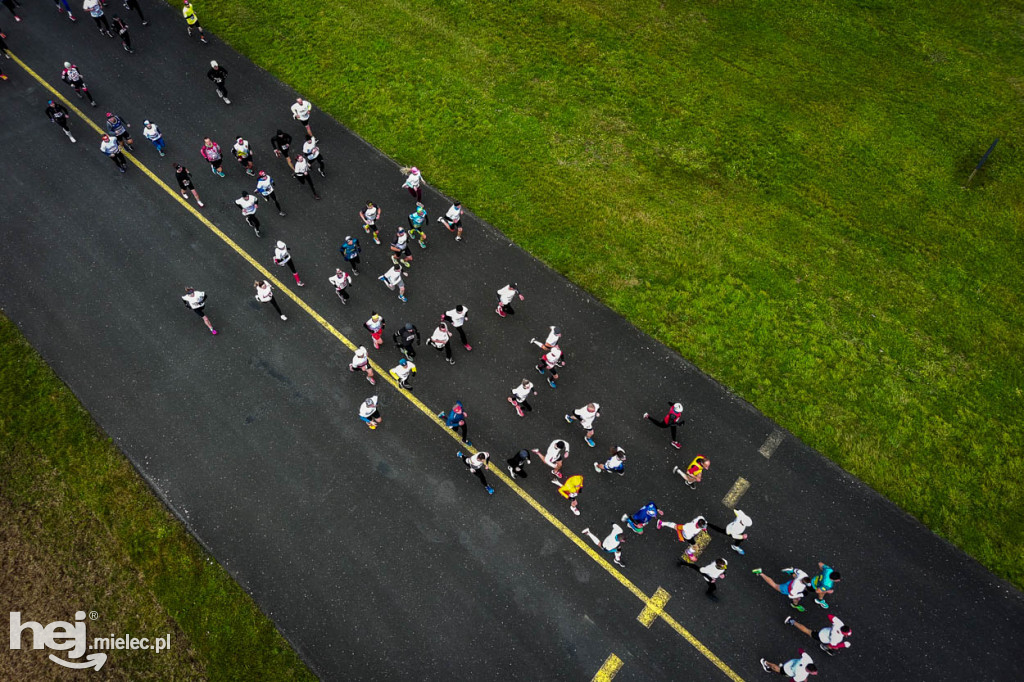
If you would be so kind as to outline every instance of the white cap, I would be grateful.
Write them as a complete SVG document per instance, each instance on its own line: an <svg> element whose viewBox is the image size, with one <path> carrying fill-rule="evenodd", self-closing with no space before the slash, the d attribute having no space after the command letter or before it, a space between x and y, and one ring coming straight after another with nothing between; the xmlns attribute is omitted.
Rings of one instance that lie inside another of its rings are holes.
<svg viewBox="0 0 1024 682"><path fill-rule="evenodd" d="M72 66L72 64L70 62L66 61L64 63L64 67L67 68L71 68Z"/></svg>
<svg viewBox="0 0 1024 682"><path fill-rule="evenodd" d="M364 346L360 346L356 351L355 355L360 356L364 356L367 354L367 350Z"/></svg>
<svg viewBox="0 0 1024 682"><path fill-rule="evenodd" d="M282 241L278 241L276 245L278 249L286 249L286 244Z"/></svg>
<svg viewBox="0 0 1024 682"><path fill-rule="evenodd" d="M372 397L365 400L365 404L368 406L373 406L375 401L376 396Z"/></svg>
<svg viewBox="0 0 1024 682"><path fill-rule="evenodd" d="M148 120L144 120L143 124L144 126L148 126L150 125L150 121L147 119Z"/></svg>
<svg viewBox="0 0 1024 682"><path fill-rule="evenodd" d="M214 60L211 60L210 64L212 68L216 69L217 67L218 69L218 62Z"/></svg>
<svg viewBox="0 0 1024 682"><path fill-rule="evenodd" d="M674 411L680 414L683 410L683 405L680 403L675 403L673 406Z"/></svg>

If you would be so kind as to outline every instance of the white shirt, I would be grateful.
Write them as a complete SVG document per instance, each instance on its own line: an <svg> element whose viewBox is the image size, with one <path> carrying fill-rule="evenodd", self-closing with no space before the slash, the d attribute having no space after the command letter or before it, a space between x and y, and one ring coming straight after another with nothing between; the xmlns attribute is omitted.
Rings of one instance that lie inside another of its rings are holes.
<svg viewBox="0 0 1024 682"><path fill-rule="evenodd" d="M363 349L357 349L352 358L351 366L358 368L362 367L368 364L368 357L367 352Z"/></svg>
<svg viewBox="0 0 1024 682"><path fill-rule="evenodd" d="M604 467L611 469L618 469L624 462L623 454L620 450L606 460Z"/></svg>
<svg viewBox="0 0 1024 682"><path fill-rule="evenodd" d="M197 309L203 307L205 303L205 299L206 295L205 292L199 291L193 291L192 293L182 296L182 299L187 302L192 309Z"/></svg>
<svg viewBox="0 0 1024 682"><path fill-rule="evenodd" d="M752 525L752 519L740 510L734 510L736 517L733 521L726 526L726 532L732 539L742 539L746 529Z"/></svg>
<svg viewBox="0 0 1024 682"><path fill-rule="evenodd" d="M556 334L554 331L556 327L552 326L546 339L545 338L545 343L550 346L553 346L558 343L561 337L561 334Z"/></svg>
<svg viewBox="0 0 1024 682"><path fill-rule="evenodd" d="M366 401L364 401L360 404L359 413L361 417L367 418L371 417L376 410L377 410L378 396L373 396L367 400L372 401L368 406Z"/></svg>
<svg viewBox="0 0 1024 682"><path fill-rule="evenodd" d="M118 141L114 138L110 138L105 141L101 141L100 150L107 155L111 157L115 156L119 149Z"/></svg>
<svg viewBox="0 0 1024 682"><path fill-rule="evenodd" d="M446 213L446 218L451 222L455 222L460 220L463 210L461 206L457 206L453 204Z"/></svg>
<svg viewBox="0 0 1024 682"><path fill-rule="evenodd" d="M433 332L429 341L431 344L439 348L443 347L450 340L451 334L438 326Z"/></svg>
<svg viewBox="0 0 1024 682"><path fill-rule="evenodd" d="M103 10L98 0L85 0L83 3L83 10L90 12L91 16L98 17L103 15Z"/></svg>
<svg viewBox="0 0 1024 682"><path fill-rule="evenodd" d="M698 521L705 518L703 516L699 516L690 522L683 525L682 530L683 537L688 540L697 536L702 530L697 525Z"/></svg>
<svg viewBox="0 0 1024 682"><path fill-rule="evenodd" d="M346 288L351 283L352 279L348 273L342 271L341 275L335 275L329 278L330 282L335 285L336 289L341 290Z"/></svg>
<svg viewBox="0 0 1024 682"><path fill-rule="evenodd" d="M274 191L272 178L268 175L265 175L257 180L256 190L263 196L269 196Z"/></svg>
<svg viewBox="0 0 1024 682"><path fill-rule="evenodd" d="M484 468L487 464L489 457L489 453L481 451L474 455L465 458L465 460L468 466L475 471Z"/></svg>
<svg viewBox="0 0 1024 682"><path fill-rule="evenodd" d="M418 172L413 173L411 172L408 176L403 186L413 189L417 189L420 185L422 180L422 175Z"/></svg>
<svg viewBox="0 0 1024 682"><path fill-rule="evenodd" d="M378 317L376 321L371 317L364 325L372 332L378 331L383 327L384 323L384 317Z"/></svg>
<svg viewBox="0 0 1024 682"><path fill-rule="evenodd" d="M714 561L713 562L699 569L699 572L706 576L712 581L716 580L725 574L726 569L719 569Z"/></svg>
<svg viewBox="0 0 1024 682"><path fill-rule="evenodd" d="M593 403L595 410L592 412L589 411L588 406L584 406L574 411L574 413L580 421L582 426L587 430L591 429L595 420L599 415L599 406L597 403Z"/></svg>
<svg viewBox="0 0 1024 682"><path fill-rule="evenodd" d="M298 175L304 175L308 173L309 165L308 161L303 157L295 161L294 168L294 173Z"/></svg>
<svg viewBox="0 0 1024 682"><path fill-rule="evenodd" d="M396 248L403 249L407 246L408 240L408 235L406 232L396 233L395 244Z"/></svg>
<svg viewBox="0 0 1024 682"><path fill-rule="evenodd" d="M793 579L790 581L789 596L793 598L801 597L806 590L809 577L806 573L799 569L796 569L793 574Z"/></svg>
<svg viewBox="0 0 1024 682"><path fill-rule="evenodd" d="M417 367L412 361L407 361L405 365L398 364L390 371L398 376L401 381L406 381Z"/></svg>
<svg viewBox="0 0 1024 682"><path fill-rule="evenodd" d="M273 290L270 284L265 280L261 285L256 288L256 299L262 303L269 302L273 297Z"/></svg>
<svg viewBox="0 0 1024 682"><path fill-rule="evenodd" d="M528 381L526 385L521 384L514 387L511 392L520 403L526 400L533 388L533 384Z"/></svg>
<svg viewBox="0 0 1024 682"><path fill-rule="evenodd" d="M371 226L374 225L376 219L378 214L378 209L375 205L364 209L361 215L365 223L366 224Z"/></svg>
<svg viewBox="0 0 1024 682"><path fill-rule="evenodd" d="M317 140L314 135L311 140L305 141L302 147L303 153L307 159L311 160L316 159L319 155L319 149L317 145Z"/></svg>
<svg viewBox="0 0 1024 682"><path fill-rule="evenodd" d="M301 121L307 121L309 118L311 110L311 104L307 101L303 100L301 104L297 102L291 105L291 110L294 117Z"/></svg>
<svg viewBox="0 0 1024 682"><path fill-rule="evenodd" d="M783 664L782 668L783 672L794 680L794 682L805 682L810 675L805 668L814 661L805 651L799 659L792 659Z"/></svg>
<svg viewBox="0 0 1024 682"><path fill-rule="evenodd" d="M510 285L507 285L497 291L501 304L506 305L512 301L518 293L518 291Z"/></svg>
<svg viewBox="0 0 1024 682"><path fill-rule="evenodd" d="M549 368L553 368L559 361L562 355L562 350L556 346L550 349L543 359Z"/></svg>
<svg viewBox="0 0 1024 682"><path fill-rule="evenodd" d="M556 463L569 453L568 443L566 443L566 447L563 451L557 445L560 441L558 438L549 445L544 457L545 462L552 465Z"/></svg>
<svg viewBox="0 0 1024 682"><path fill-rule="evenodd" d="M606 551L612 551L618 548L623 543L620 539L623 531L619 525L613 524L612 532L605 538L601 545Z"/></svg>
<svg viewBox="0 0 1024 682"><path fill-rule="evenodd" d="M286 264L291 258L290 254L287 248L283 248L275 247L274 255L274 259L275 263L282 266Z"/></svg>
<svg viewBox="0 0 1024 682"><path fill-rule="evenodd" d="M233 145L233 149L235 152L236 157L242 158L248 156L250 152L249 144L248 141L243 139L239 142L237 142Z"/></svg>
<svg viewBox="0 0 1024 682"><path fill-rule="evenodd" d="M258 205L256 198L249 194L247 197L241 198L235 200L236 205L240 206L243 215L251 215L255 213Z"/></svg>
<svg viewBox="0 0 1024 682"><path fill-rule="evenodd" d="M468 308L463 307L461 314L454 308L445 313L447 317L451 320L451 324L455 327L462 327L468 314Z"/></svg>
<svg viewBox="0 0 1024 682"><path fill-rule="evenodd" d="M834 646L843 641L844 636L840 629L845 625L838 617L833 616L831 626L823 628L818 632L818 637L821 642L825 644Z"/></svg>
<svg viewBox="0 0 1024 682"><path fill-rule="evenodd" d="M383 276L387 284L392 287L396 286L402 283L402 274L400 269L392 268L385 272Z"/></svg>
<svg viewBox="0 0 1024 682"><path fill-rule="evenodd" d="M155 142L155 141L160 139L162 135L158 128L155 124L150 123L149 125L144 127L143 132L145 137L150 140Z"/></svg>

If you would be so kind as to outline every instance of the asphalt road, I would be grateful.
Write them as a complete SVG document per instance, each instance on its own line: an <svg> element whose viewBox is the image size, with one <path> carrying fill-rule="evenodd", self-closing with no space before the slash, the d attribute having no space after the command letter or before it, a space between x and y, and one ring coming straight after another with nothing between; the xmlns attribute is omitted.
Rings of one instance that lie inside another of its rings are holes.
<svg viewBox="0 0 1024 682"><path fill-rule="evenodd" d="M135 165L123 176L99 151L98 135L73 116L74 145L42 113L51 94L12 61L6 61L0 131L4 240L0 255L0 304L176 514L248 591L322 679L591 679L612 653L624 662L615 680L724 679L726 674L662 619L647 628L636 620L645 603L493 474L491 497L455 458L456 442L396 390L380 381L376 390L345 368L352 354L332 333L281 292L287 323L252 298L256 269ZM580 518L572 516L536 460L522 487L573 532L589 526L602 536L620 515L654 499L672 521L702 514L720 525L732 517L721 501L740 476L751 484L737 505L755 519L743 558L715 535L703 558L725 555L731 563L717 603L707 600L700 577L675 566L681 547L669 529L628 537L621 574L649 597L663 587L671 596L664 610L740 678L764 676L757 659L786 660L811 641L781 622L794 611L749 570L759 565L778 578L782 567L827 561L844 574L829 609L853 627L853 648L832 659L809 647L825 679L1012 680L1024 678L1024 665L1014 653L1024 639L1023 596L789 434L769 458L757 451L778 426L508 241L498 230L468 215L464 244L432 222L428 250L415 248L405 305L375 280L389 260L359 229L357 212L368 198L383 206L385 240L413 208L397 164L318 111L311 120L328 167L328 178L313 177L324 200L315 202L270 153L269 138L279 126L299 139L302 128L289 117L295 93L221 44L188 40L180 16L165 5L146 7L152 27L129 17L137 54L128 55L84 18L72 26L44 2L26 8L22 24L0 15L12 52L76 105L83 104L58 79L64 59L77 63L100 106L81 110L99 125L108 109L132 122L138 160L173 188L173 161L189 166L205 203L202 213L285 284L292 280L270 262L274 240L287 241L307 287L289 287L343 336L369 346L362 322L377 309L393 329L410 320L427 336L443 311L459 303L469 306L470 353L455 344L455 367L424 345L414 395L435 412L461 399L469 411L470 439L500 462L513 451L566 437L572 448L566 471L585 475ZM211 175L198 150L207 134L227 149L238 134L254 143L257 167L274 174L287 218L261 207L262 240L245 225L233 200L256 185L229 157L224 179ZM341 261L337 248L346 233L360 237L365 262L348 306L341 306L326 280ZM527 341L560 324L568 363L555 390L531 369L540 352ZM667 433L642 422L641 414L678 398L687 406L681 453L669 448ZM594 452L561 415L592 400L602 404ZM712 458L713 468L695 492L669 472L700 452ZM208 313L221 334L213 338L179 298L187 284L209 293ZM536 382L535 412L520 420L504 399L523 376ZM624 477L595 474L591 463L616 443L630 455ZM511 319L494 315L495 290L514 279L526 297ZM384 425L372 433L355 417L359 402L376 392L381 395ZM230 107L219 101L205 76L211 58L229 69ZM159 123L169 147L163 159L140 135L144 117ZM825 613L809 601L799 620L816 629L825 624ZM448 200L428 187L425 198L432 220L447 208ZM399 354L389 345L371 356L385 367L396 363Z"/></svg>

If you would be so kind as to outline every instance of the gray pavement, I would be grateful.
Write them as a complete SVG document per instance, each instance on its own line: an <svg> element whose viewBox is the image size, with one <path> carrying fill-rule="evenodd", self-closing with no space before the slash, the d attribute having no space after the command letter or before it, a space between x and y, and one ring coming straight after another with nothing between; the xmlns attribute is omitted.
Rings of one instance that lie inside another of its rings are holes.
<svg viewBox="0 0 1024 682"><path fill-rule="evenodd" d="M374 279L387 268L386 242L413 207L397 165L317 110L312 121L328 166L328 178L313 177L324 200L317 203L270 153L269 138L279 126L299 140L302 130L287 111L296 94L214 39L208 47L186 37L180 17L165 5L146 7L152 27L129 18L137 52L129 56L84 19L72 26L44 2L27 9L24 23L0 22L16 55L77 105L81 103L58 79L65 58L80 66L100 106L82 111L99 124L108 109L132 122L138 159L173 187L173 161L190 166L210 219L267 268L276 239L287 241L307 286L296 293L350 340L370 345L362 323L376 309L393 329L410 320L427 336L443 311L458 303L468 305L471 354L454 343L455 367L424 345L414 394L436 412L461 399L469 411L470 439L501 462L513 451L565 436L573 446L566 471L586 476L579 518L572 516L536 460L522 486L572 529L604 533L617 518L653 498L673 521L702 514L720 525L732 516L721 501L739 476L751 483L738 505L755 519L743 558L716 535L703 556L725 555L731 563L717 603L706 600L699 576L675 567L681 547L668 529L627 538L622 573L649 596L662 586L672 595L665 610L744 679L760 677L759 657L783 661L807 646L826 679L1020 680L1024 667L1013 653L1024 639L1023 596L789 434L768 459L757 451L777 426L662 345L650 339L471 215L462 245L432 222L428 250L415 250L406 306ZM351 352L281 293L288 323L252 299L254 269L133 165L124 177L98 150L98 136L74 119L74 146L42 115L49 93L9 60L0 133L4 237L0 257L0 304L175 513L245 588L322 679L590 679L611 653L625 661L617 680L724 679L706 658L660 620L648 630L635 620L644 605L504 484L489 497L455 457L456 443L396 391L380 382L376 390L345 369ZM811 602L797 615L749 569L813 568L820 559L844 573L829 609L853 627L853 648L830 660L782 620L790 614L817 629L826 614ZM256 186L229 157L224 180L212 175L197 151L207 134L227 149L237 134L254 143L257 167L274 174L287 218L261 206L264 237L257 240L232 203L242 189ZM531 367L540 353L527 341L551 324L563 326L567 362L558 389L550 389ZM346 233L361 238L364 265L343 308L328 283ZM681 453L668 447L666 434L639 419L673 398L687 405ZM594 451L561 416L592 399L602 404ZM669 471L700 452L714 460L708 479L693 492ZM213 338L178 299L187 284L209 293L208 313L221 334ZM383 206L385 246L375 246L359 228L357 213L367 198ZM536 382L535 412L519 420L504 398L524 375ZM494 291L514 278L527 298L507 320L494 315ZM628 450L627 476L598 476L591 466L614 443ZM370 433L356 417L358 403L375 392L381 394L384 426ZM221 104L204 75L212 58L228 68L232 106ZM140 135L144 117L159 123L169 145L163 160ZM433 220L447 208L448 200L429 188L424 199ZM389 345L370 355L386 367L399 355Z"/></svg>

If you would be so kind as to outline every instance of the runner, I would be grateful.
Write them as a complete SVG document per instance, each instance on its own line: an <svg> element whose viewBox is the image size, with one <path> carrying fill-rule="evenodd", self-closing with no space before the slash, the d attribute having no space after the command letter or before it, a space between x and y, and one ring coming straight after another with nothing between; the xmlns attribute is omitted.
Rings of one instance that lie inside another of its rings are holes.
<svg viewBox="0 0 1024 682"><path fill-rule="evenodd" d="M451 336L446 323L442 321L437 326L427 343L439 351L443 350L448 364L452 365L456 364L452 356L450 340Z"/></svg>
<svg viewBox="0 0 1024 682"><path fill-rule="evenodd" d="M144 120L144 126L143 133L146 138L151 141L161 157L165 156L165 149L166 145L161 132L156 124L151 123L149 120Z"/></svg>
<svg viewBox="0 0 1024 682"><path fill-rule="evenodd" d="M536 370L542 375L550 371L550 375L547 379L548 383L551 388L557 388L556 381L559 379L558 368L565 363L561 361L562 351L558 345L554 345L548 351L540 360L536 366Z"/></svg>
<svg viewBox="0 0 1024 682"><path fill-rule="evenodd" d="M464 461L469 471L479 479L489 494L494 494L494 489L488 484L483 472L487 469L490 455L486 452L480 452L467 458L460 450L456 455Z"/></svg>
<svg viewBox="0 0 1024 682"><path fill-rule="evenodd" d="M558 345L562 334L560 327L556 326L549 326L549 332L544 342L540 342L535 338L531 338L530 343L539 347L542 351L546 352L555 346Z"/></svg>
<svg viewBox="0 0 1024 682"><path fill-rule="evenodd" d="M134 10L139 16L143 26L147 26L151 23L145 19L142 9L138 0L124 0L123 4L126 10L130 11Z"/></svg>
<svg viewBox="0 0 1024 682"><path fill-rule="evenodd" d="M506 462L510 475L513 479L519 477L526 478L527 475L523 467L531 463L530 451L523 449L512 455Z"/></svg>
<svg viewBox="0 0 1024 682"><path fill-rule="evenodd" d="M339 250L342 254L344 259L349 265L353 275L358 275L358 265L360 262L359 254L361 253L361 248L357 240L350 236L346 236L344 241Z"/></svg>
<svg viewBox="0 0 1024 682"><path fill-rule="evenodd" d="M685 542L689 544L684 553L689 562L697 561L695 547L697 540L701 533L706 532L707 524L706 519L702 516L698 516L689 522L682 524L673 522L658 520L656 526L657 529L664 527L675 529L680 542Z"/></svg>
<svg viewBox="0 0 1024 682"><path fill-rule="evenodd" d="M409 379L417 372L417 368L414 363L403 357L399 361L397 365L389 370L389 374L396 380L401 388L412 391L412 387L409 383Z"/></svg>
<svg viewBox="0 0 1024 682"><path fill-rule="evenodd" d="M47 116L51 121L59 126L73 144L76 140L69 129L70 118L68 110L61 104L59 104L52 100L49 100L45 111Z"/></svg>
<svg viewBox="0 0 1024 682"><path fill-rule="evenodd" d="M110 25L104 13L100 0L85 0L83 4L83 9L90 14L97 26L101 34L105 35L112 38L113 36ZM8 7L14 12L13 5L10 0L4 0ZM15 15L16 20L20 21L19 17Z"/></svg>
<svg viewBox="0 0 1024 682"><path fill-rule="evenodd" d="M665 513L659 509L653 501L650 501L632 515L624 514L621 519L630 529L639 534L643 534L645 527L650 520L663 515Z"/></svg>
<svg viewBox="0 0 1024 682"><path fill-rule="evenodd" d="M818 562L819 572L816 576L812 578L810 585L816 594L815 603L825 609L829 608L828 603L824 600L826 594L830 594L834 592L834 583L840 581L841 577L840 573L822 562Z"/></svg>
<svg viewBox="0 0 1024 682"><path fill-rule="evenodd" d="M507 399L510 404L514 407L519 417L524 417L524 411L532 411L532 407L527 400L531 392L535 395L537 395L532 382L524 378L520 384L511 389L511 394Z"/></svg>
<svg viewBox="0 0 1024 682"><path fill-rule="evenodd" d="M309 122L311 112L312 108L310 103L299 96L294 104L291 105L291 110L294 119L300 122L305 128L306 134L312 136L313 134Z"/></svg>
<svg viewBox="0 0 1024 682"><path fill-rule="evenodd" d="M210 164L211 172L221 177L225 177L222 166L222 157L220 145L214 142L207 136L201 148L201 154L206 161Z"/></svg>
<svg viewBox="0 0 1024 682"><path fill-rule="evenodd" d="M131 42L128 25L116 14L114 14L112 20L113 31L116 31L121 40L123 49L130 54L135 53L131 46Z"/></svg>
<svg viewBox="0 0 1024 682"><path fill-rule="evenodd" d="M407 302L405 295L405 288L401 266L394 265L377 279L386 285L390 291L394 291L397 286L399 292L398 297L403 303Z"/></svg>
<svg viewBox="0 0 1024 682"><path fill-rule="evenodd" d="M293 175L298 181L302 185L308 184L316 201L322 199L316 190L309 172L310 169L309 164L303 154L297 154L293 167Z"/></svg>
<svg viewBox="0 0 1024 682"><path fill-rule="evenodd" d="M367 425L370 430L375 430L382 422L382 418L378 409L378 396L375 395L365 400L360 406L359 411L359 418Z"/></svg>
<svg viewBox="0 0 1024 682"><path fill-rule="evenodd" d="M374 372L369 362L368 353L364 346L360 346L355 352L349 367L350 372L360 371L365 374L368 382L372 385L376 384L374 376Z"/></svg>
<svg viewBox="0 0 1024 682"><path fill-rule="evenodd" d="M469 343L464 330L464 326L468 313L468 308L460 304L444 313L443 318L454 330L458 332L461 342L467 351L472 351L472 347Z"/></svg>
<svg viewBox="0 0 1024 682"><path fill-rule="evenodd" d="M421 338L417 328L410 322L406 322L402 329L394 333L393 337L395 341L396 345L405 356L411 359L415 357L415 353L414 344L421 345Z"/></svg>
<svg viewBox="0 0 1024 682"><path fill-rule="evenodd" d="M819 647L830 656L834 656L838 651L850 647L851 643L844 639L852 635L851 627L845 625L842 620L831 614L827 614L830 625L822 628L816 632L798 622L791 616L786 618L784 623L794 627L818 643Z"/></svg>
<svg viewBox="0 0 1024 682"><path fill-rule="evenodd" d="M547 449L546 453L542 454L537 448L530 451L541 457L543 462L551 468L553 475L557 478L562 478L561 468L569 455L569 444L563 440L556 439L551 442Z"/></svg>
<svg viewBox="0 0 1024 682"><path fill-rule="evenodd" d="M230 100L227 96L226 83L226 78L228 74L227 70L220 66L216 60L210 60L210 68L207 73L207 78L213 82L216 90L217 96L223 100L225 104L231 104Z"/></svg>
<svg viewBox="0 0 1024 682"><path fill-rule="evenodd" d="M204 30L200 23L190 0L183 0L183 5L182 14L187 23L187 32L190 37L194 27L198 32L200 41L205 44L207 43L205 36Z"/></svg>
<svg viewBox="0 0 1024 682"><path fill-rule="evenodd" d="M125 123L120 117L110 112L106 112L106 117L105 126L109 135L114 138L128 151L133 151L133 146L134 142L128 130L129 124Z"/></svg>
<svg viewBox="0 0 1024 682"><path fill-rule="evenodd" d="M735 517L725 528L709 523L708 529L725 535L732 540L731 548L742 556L746 552L739 546L747 537L746 529L752 526L752 519L741 510L733 510Z"/></svg>
<svg viewBox="0 0 1024 682"><path fill-rule="evenodd" d="M243 168L246 174L253 176L255 175L253 160L253 156L251 151L249 142L242 137L238 136L234 145L233 149L236 159Z"/></svg>
<svg viewBox="0 0 1024 682"><path fill-rule="evenodd" d="M583 529L582 533L587 536L597 545L606 551L613 554L613 560L616 565L625 568L625 564L621 560L621 547L624 542L623 533L623 529L617 524L613 524L611 533L602 541L587 528Z"/></svg>
<svg viewBox="0 0 1024 682"><path fill-rule="evenodd" d="M702 567L698 567L696 563L679 560L679 565L691 568L699 572L708 584L706 595L716 600L715 593L717 588L716 581L724 579L726 570L728 566L727 559L721 558L709 563Z"/></svg>
<svg viewBox="0 0 1024 682"><path fill-rule="evenodd" d="M447 413L443 411L437 414L438 418L445 420L445 425L454 432L459 433L462 441L467 447L472 445L468 438L468 429L466 421L467 415L460 400L456 402L453 407Z"/></svg>
<svg viewBox="0 0 1024 682"><path fill-rule="evenodd" d="M108 135L104 134L101 138L100 150L114 161L121 173L125 173L127 165L125 158L122 153L119 145L116 139L112 138Z"/></svg>
<svg viewBox="0 0 1024 682"><path fill-rule="evenodd" d="M415 167L409 168L400 168L401 172L408 175L402 187L407 189L412 197L418 202L422 202L422 186L423 180L419 170Z"/></svg>
<svg viewBox="0 0 1024 682"><path fill-rule="evenodd" d="M97 105L92 96L87 86L81 73L76 66L70 62L65 61L61 77L62 80L72 87L79 98L83 98L83 96L89 100L91 106L96 107Z"/></svg>
<svg viewBox="0 0 1024 682"><path fill-rule="evenodd" d="M804 571L794 568L787 568L782 571L790 576L789 580L780 585L764 574L761 568L754 568L751 573L759 576L774 590L778 591L789 599L791 607L801 612L805 611L805 607L801 606L799 603L810 581L809 577Z"/></svg>
<svg viewBox="0 0 1024 682"><path fill-rule="evenodd" d="M558 492L566 499L570 500L570 509L573 514L579 516L580 512L578 508L578 496L583 486L583 475L573 475L566 480L564 484L557 478L550 481L554 484L560 486Z"/></svg>
<svg viewBox="0 0 1024 682"><path fill-rule="evenodd" d="M666 416L659 420L652 417L649 413L645 412L642 418L649 421L660 428L669 428L671 435L671 446L679 450L682 446L677 440L677 427L685 423L682 418L683 406L680 402L674 403L669 403L670 407Z"/></svg>
<svg viewBox="0 0 1024 682"><path fill-rule="evenodd" d="M323 156L319 148L317 139L312 135L307 133L302 149L305 157L310 164L318 163L318 171L322 177L326 177Z"/></svg>
<svg viewBox="0 0 1024 682"><path fill-rule="evenodd" d="M703 473L710 468L710 460L702 455L697 455L686 469L681 469L677 466L673 467L672 472L682 477L686 485L690 488L696 490L696 484L702 480Z"/></svg>
<svg viewBox="0 0 1024 682"><path fill-rule="evenodd" d="M502 317L509 315L513 315L515 312L511 304L517 295L520 301L525 301L524 296L519 292L517 283L512 283L505 286L497 291L498 302L497 307L495 312Z"/></svg>
<svg viewBox="0 0 1024 682"><path fill-rule="evenodd" d="M337 267L335 275L329 278L329 282L335 286L336 293L342 304L347 304L350 296L346 289L352 282L352 277L341 269Z"/></svg>
<svg viewBox="0 0 1024 682"><path fill-rule="evenodd" d="M600 473L616 473L621 476L625 474L624 466L626 459L625 452L623 448L616 446L612 446L609 453L609 457L604 464L597 462L594 463L595 470Z"/></svg>
<svg viewBox="0 0 1024 682"><path fill-rule="evenodd" d="M763 668L766 672L774 672L791 679L795 682L803 682L811 675L817 675L818 671L811 658L803 649L799 649L800 658L792 659L784 663L780 664L770 662L763 658L760 661Z"/></svg>
<svg viewBox="0 0 1024 682"><path fill-rule="evenodd" d="M213 336L218 334L205 312L206 293L202 291L198 291L191 287L185 287L186 294L181 297L187 307L197 314L203 321L210 331Z"/></svg>
<svg viewBox="0 0 1024 682"><path fill-rule="evenodd" d="M282 267L287 266L291 272L296 283L300 287L304 286L304 283L297 272L294 262L286 244L282 241L277 241L274 252L273 262Z"/></svg>
<svg viewBox="0 0 1024 682"><path fill-rule="evenodd" d="M261 303L270 303L279 315L282 321L287 321L287 317L282 311L274 297L272 286L267 280L261 281L257 280L253 283L256 291L255 298Z"/></svg>
<svg viewBox="0 0 1024 682"><path fill-rule="evenodd" d="M276 157L285 159L290 168L294 169L292 161L289 155L290 146L292 139L290 135L279 129L278 129L274 137L271 138L272 147Z"/></svg>
<svg viewBox="0 0 1024 682"><path fill-rule="evenodd" d="M262 169L258 174L256 189L257 193L266 201L272 200L279 212L279 216L283 217L286 215L280 204L275 191L273 178L264 171Z"/></svg>
<svg viewBox="0 0 1024 682"><path fill-rule="evenodd" d="M596 445L592 438L594 434L594 421L600 416L598 403L589 403L588 404L575 410L572 415L566 413L564 417L567 423L571 424L578 421L585 430L584 440L588 446L593 447Z"/></svg>
<svg viewBox="0 0 1024 682"><path fill-rule="evenodd" d="M260 229L260 221L255 215L258 208L258 202L256 198L248 193L247 191L243 190L239 199L234 201L240 208L243 217L249 225L254 231L257 237L262 237Z"/></svg>
<svg viewBox="0 0 1024 682"><path fill-rule="evenodd" d="M396 237L390 245L391 256L392 262L396 265L401 265L407 268L411 268L411 262L413 259L408 247L408 236L404 228L400 226L396 229Z"/></svg>
<svg viewBox="0 0 1024 682"><path fill-rule="evenodd" d="M72 13L71 8L67 0L55 0L56 8L60 14L67 14L69 20L73 23L77 21L76 17Z"/></svg>
<svg viewBox="0 0 1024 682"><path fill-rule="evenodd" d="M376 224L376 220L382 217L382 212L373 202L368 200L364 209L359 212L360 219L363 221L363 229L367 234L371 234L375 243L379 245L380 241Z"/></svg>
<svg viewBox="0 0 1024 682"><path fill-rule="evenodd" d="M383 317L372 310L371 317L364 323L364 327L371 333L371 338L374 345L375 349L379 349L383 342L382 337L386 322Z"/></svg>
<svg viewBox="0 0 1024 682"><path fill-rule="evenodd" d="M456 241L462 241L463 226L461 221L463 213L461 202L456 200L448 210L444 216L438 218L438 222L444 225L449 232L456 232Z"/></svg>
<svg viewBox="0 0 1024 682"><path fill-rule="evenodd" d="M409 232L410 237L417 240L422 249L426 249L426 235L424 228L428 222L428 215L426 210L422 203L417 202L415 210L408 217L410 227Z"/></svg>
<svg viewBox="0 0 1024 682"><path fill-rule="evenodd" d="M190 192L195 199L198 206L202 208L204 205L199 196L198 192L193 183L189 170L179 164L174 163L175 173L175 177L179 186L179 190L183 198L187 200Z"/></svg>

